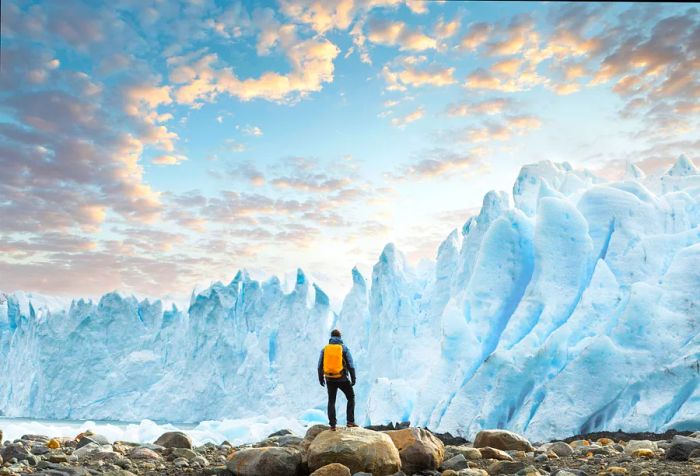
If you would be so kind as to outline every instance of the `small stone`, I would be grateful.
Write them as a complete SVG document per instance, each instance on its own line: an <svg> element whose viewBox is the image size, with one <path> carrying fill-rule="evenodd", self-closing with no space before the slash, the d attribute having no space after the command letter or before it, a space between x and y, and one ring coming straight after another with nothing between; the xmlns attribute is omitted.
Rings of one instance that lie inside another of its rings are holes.
<svg viewBox="0 0 700 476"><path fill-rule="evenodd" d="M695 459L700 458L700 449L694 449L689 455L689 460L691 459Z"/></svg>
<svg viewBox="0 0 700 476"><path fill-rule="evenodd" d="M553 452L560 457L567 457L573 455L573 449L571 445L563 441L555 441L549 445L549 450Z"/></svg>
<svg viewBox="0 0 700 476"><path fill-rule="evenodd" d="M494 448L489 447L479 448L482 455L482 458L487 459L493 459L505 461L513 461L513 458L509 454L504 451Z"/></svg>
<svg viewBox="0 0 700 476"><path fill-rule="evenodd" d="M190 449L184 448L174 448L172 452L173 455L177 458L184 458L189 461L197 456L196 452Z"/></svg>
<svg viewBox="0 0 700 476"><path fill-rule="evenodd" d="M56 454L51 454L48 458L50 462L55 463L64 463L68 462L68 457L66 454L60 453L54 453Z"/></svg>
<svg viewBox="0 0 700 476"><path fill-rule="evenodd" d="M173 463L176 467L185 467L189 466L189 463L187 459L183 457L179 457L174 460Z"/></svg>
<svg viewBox="0 0 700 476"><path fill-rule="evenodd" d="M350 469L346 466L342 464L338 463L331 463L320 468L313 472L310 476L351 476Z"/></svg>
<svg viewBox="0 0 700 476"><path fill-rule="evenodd" d="M197 455L190 461L193 465L197 465L201 467L205 467L209 466L209 462L204 456L198 455Z"/></svg>
<svg viewBox="0 0 700 476"><path fill-rule="evenodd" d="M524 437L516 433L505 430L483 430L478 432L474 441L474 447L478 448L485 447L490 447L503 450L512 450L533 451L534 449L529 441Z"/></svg>
<svg viewBox="0 0 700 476"><path fill-rule="evenodd" d="M451 469L457 471L464 469L468 469L469 467L466 458L461 454L459 454L443 462L441 466L443 470Z"/></svg>
<svg viewBox="0 0 700 476"><path fill-rule="evenodd" d="M605 469L606 473L610 475L627 475L628 473L627 469L617 466L612 466Z"/></svg>
<svg viewBox="0 0 700 476"><path fill-rule="evenodd" d="M550 451L547 452L546 455L548 459L559 459L559 457L555 452L550 450Z"/></svg>
<svg viewBox="0 0 700 476"><path fill-rule="evenodd" d="M14 457L18 461L27 457L30 453L22 444L18 443L13 443L7 446L6 446L0 450L0 455L4 461L11 461Z"/></svg>
<svg viewBox="0 0 700 476"><path fill-rule="evenodd" d="M548 461L549 459L548 455L546 454L540 454L536 456L535 455L534 461L540 463L544 463ZM556 454L554 453L550 453L553 455L556 457Z"/></svg>
<svg viewBox="0 0 700 476"><path fill-rule="evenodd" d="M479 449L464 445L458 446L450 446L445 446L445 459L448 459L458 454L462 454L467 460L478 460L482 458L481 452Z"/></svg>
<svg viewBox="0 0 700 476"><path fill-rule="evenodd" d="M635 450L632 454L633 457L638 458L654 458L655 456L655 452L650 449L645 448L642 448Z"/></svg>
<svg viewBox="0 0 700 476"><path fill-rule="evenodd" d="M50 449L57 449L61 447L61 446L60 442L56 439L51 439L47 442L46 447L48 447Z"/></svg>
<svg viewBox="0 0 700 476"><path fill-rule="evenodd" d="M518 461L498 461L488 466L487 471L489 475L510 474L516 473L525 468L525 463Z"/></svg>
<svg viewBox="0 0 700 476"><path fill-rule="evenodd" d="M538 469L533 466L530 465L520 470L515 474L518 476L541 476L542 474Z"/></svg>
<svg viewBox="0 0 700 476"><path fill-rule="evenodd" d="M652 441L648 440L631 440L624 446L624 454L632 455L636 450L641 449L648 449L653 452L657 450L658 448L656 443Z"/></svg>
<svg viewBox="0 0 700 476"><path fill-rule="evenodd" d="M130 458L134 459L153 460L159 460L163 458L160 455L154 451L148 448L144 447L137 447L132 450L129 454Z"/></svg>
<svg viewBox="0 0 700 476"><path fill-rule="evenodd" d="M192 449L192 441L190 437L184 433L177 431L167 432L161 435L155 442L155 444L168 448L183 448Z"/></svg>
<svg viewBox="0 0 700 476"><path fill-rule="evenodd" d="M35 455L43 455L50 452L50 450L47 446L40 444L36 445L34 445L30 450L31 453Z"/></svg>
<svg viewBox="0 0 700 476"><path fill-rule="evenodd" d="M569 443L569 445L573 448L578 448L584 446L590 446L590 442L587 440L575 440Z"/></svg>
<svg viewBox="0 0 700 476"><path fill-rule="evenodd" d="M214 466L207 468L205 468L203 472L205 476L230 476L231 474L226 466L220 465L216 465L218 466Z"/></svg>
<svg viewBox="0 0 700 476"><path fill-rule="evenodd" d="M268 434L268 438L279 436L288 435L292 435L293 433L291 430L287 429L281 429L283 430L279 430L269 435Z"/></svg>
<svg viewBox="0 0 700 476"><path fill-rule="evenodd" d="M105 445L109 445L110 442L105 436L97 434L92 434L90 435L86 435L79 439L76 448L81 448L91 443L93 443L99 446Z"/></svg>
<svg viewBox="0 0 700 476"><path fill-rule="evenodd" d="M609 438L599 438L596 442L602 446L606 446L614 444L614 440L613 440Z"/></svg>

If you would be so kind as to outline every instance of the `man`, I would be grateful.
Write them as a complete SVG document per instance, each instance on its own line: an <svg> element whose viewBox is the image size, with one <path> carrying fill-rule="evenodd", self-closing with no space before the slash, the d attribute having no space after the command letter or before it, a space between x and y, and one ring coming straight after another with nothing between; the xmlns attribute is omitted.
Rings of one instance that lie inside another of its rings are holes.
<svg viewBox="0 0 700 476"><path fill-rule="evenodd" d="M356 381L356 375L353 361L350 351L342 342L340 330L334 329L331 333L329 344L322 348L318 364L318 377L321 386L326 386L328 393L328 414L331 431L336 431L336 417L335 402L338 389L342 391L347 399L347 427L357 427L354 421L354 394L353 387ZM348 373L350 378L348 381Z"/></svg>

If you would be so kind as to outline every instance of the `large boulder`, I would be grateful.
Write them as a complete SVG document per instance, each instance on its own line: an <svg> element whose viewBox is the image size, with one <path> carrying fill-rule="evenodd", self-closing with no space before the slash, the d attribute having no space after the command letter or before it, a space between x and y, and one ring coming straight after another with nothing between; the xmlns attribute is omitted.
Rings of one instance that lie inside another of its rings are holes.
<svg viewBox="0 0 700 476"><path fill-rule="evenodd" d="M534 451L533 447L529 441L521 435L505 430L481 430L476 436L473 446L477 448L488 447L504 450L519 450L527 452Z"/></svg>
<svg viewBox="0 0 700 476"><path fill-rule="evenodd" d="M309 447L307 457L309 470L314 471L330 463L340 463L348 467L352 474L363 471L369 472L375 476L385 476L394 474L401 469L401 461L399 453L392 440L387 434L361 428L355 428L335 431L323 431L314 438Z"/></svg>
<svg viewBox="0 0 700 476"><path fill-rule="evenodd" d="M399 452L403 471L408 474L418 473L424 470L436 470L442 463L445 452L445 448L443 443L429 431L421 428L407 428L404 429L385 432L391 439Z"/></svg>
<svg viewBox="0 0 700 476"><path fill-rule="evenodd" d="M189 436L182 432L177 431L167 432L161 435L153 444L168 448L183 448L192 449L192 441Z"/></svg>
<svg viewBox="0 0 700 476"><path fill-rule="evenodd" d="M696 449L700 449L700 438L695 438L678 435L675 435L671 441L671 445L666 453L666 459L678 461L687 461L692 451Z"/></svg>
<svg viewBox="0 0 700 476"><path fill-rule="evenodd" d="M329 426L321 424L317 424L310 427L307 431L300 445L302 452L306 454L310 445L317 436L324 431L328 430Z"/></svg>
<svg viewBox="0 0 700 476"><path fill-rule="evenodd" d="M227 465L228 470L236 476L297 476L303 474L302 458L301 453L298 449L287 447L260 447L258 448L247 448L236 451L230 456Z"/></svg>

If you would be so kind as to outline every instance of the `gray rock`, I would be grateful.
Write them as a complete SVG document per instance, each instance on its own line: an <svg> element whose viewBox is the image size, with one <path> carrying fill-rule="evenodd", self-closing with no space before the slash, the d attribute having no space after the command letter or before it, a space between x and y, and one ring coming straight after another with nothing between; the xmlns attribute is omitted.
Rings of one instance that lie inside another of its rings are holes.
<svg viewBox="0 0 700 476"><path fill-rule="evenodd" d="M561 441L555 441L550 444L547 449L550 450L560 457L567 457L573 455L573 449L568 443Z"/></svg>
<svg viewBox="0 0 700 476"><path fill-rule="evenodd" d="M4 447L0 451L0 457L2 457L4 461L9 461L14 458L18 460L25 459L31 453L21 444L17 443L13 443L9 445Z"/></svg>
<svg viewBox="0 0 700 476"><path fill-rule="evenodd" d="M590 476L586 471L577 469L566 468L558 469L551 473L551 476Z"/></svg>
<svg viewBox="0 0 700 476"><path fill-rule="evenodd" d="M179 457L174 460L173 463L176 467L188 467L189 465L189 463L187 459L183 457Z"/></svg>
<svg viewBox="0 0 700 476"><path fill-rule="evenodd" d="M45 443L49 441L49 437L44 435L26 434L27 435L22 435L20 439L23 440L29 441L33 441Z"/></svg>
<svg viewBox="0 0 700 476"><path fill-rule="evenodd" d="M172 456L173 455L177 458L184 458L189 461L196 457L197 455L198 454L194 451L186 448L174 448L172 452Z"/></svg>
<svg viewBox="0 0 700 476"><path fill-rule="evenodd" d="M190 461L193 465L197 465L201 467L205 467L209 466L209 462L204 456L198 455L197 455Z"/></svg>
<svg viewBox="0 0 700 476"><path fill-rule="evenodd" d="M671 445L666 454L666 459L677 461L687 461L693 450L700 449L700 439L677 435L671 440Z"/></svg>
<svg viewBox="0 0 700 476"><path fill-rule="evenodd" d="M521 470L525 468L525 463L518 461L498 461L488 466L487 471L490 475L514 474Z"/></svg>
<svg viewBox="0 0 700 476"><path fill-rule="evenodd" d="M444 471L450 469L456 471L469 468L468 462L464 455L459 454L443 462L440 468Z"/></svg>
<svg viewBox="0 0 700 476"><path fill-rule="evenodd" d="M92 443L99 445L110 445L111 443L105 436L97 434L91 434L93 435L83 436L78 442L76 448L81 448L86 445Z"/></svg>
<svg viewBox="0 0 700 476"><path fill-rule="evenodd" d="M163 458L159 454L149 448L143 447L134 448L129 454L129 457L133 459L152 460L160 460Z"/></svg>
<svg viewBox="0 0 700 476"><path fill-rule="evenodd" d="M371 473L363 472L356 472L355 474L354 472L352 476L372 476L372 474Z"/></svg>
<svg viewBox="0 0 700 476"><path fill-rule="evenodd" d="M290 476L301 475L303 471L301 454L298 450L293 448L271 447L265 448L247 448L236 451L228 462L227 466L230 472L237 476L256 476L260 475L275 476Z"/></svg>
<svg viewBox="0 0 700 476"><path fill-rule="evenodd" d="M281 429L283 430L279 430L270 434L267 438L275 437L278 436L291 435L294 433L290 430L286 429Z"/></svg>
<svg viewBox="0 0 700 476"><path fill-rule="evenodd" d="M295 435L282 435L277 440L278 445L282 447L291 446L298 446L302 444L303 438Z"/></svg>
<svg viewBox="0 0 700 476"><path fill-rule="evenodd" d="M692 459L700 458L700 449L694 449L689 455L689 460Z"/></svg>
<svg viewBox="0 0 700 476"><path fill-rule="evenodd" d="M31 453L35 455L43 455L50 452L51 450L46 446L42 444L37 444L39 445L34 445L30 450Z"/></svg>
<svg viewBox="0 0 700 476"><path fill-rule="evenodd" d="M49 461L52 463L64 463L68 462L68 457L66 454L62 453L54 453L49 456Z"/></svg>
<svg viewBox="0 0 700 476"><path fill-rule="evenodd" d="M192 449L192 441L190 437L184 433L177 431L167 432L161 435L155 442L156 445L160 445L167 448L183 448Z"/></svg>
<svg viewBox="0 0 700 476"><path fill-rule="evenodd" d="M534 451L534 449L530 442L524 437L516 433L505 430L483 430L478 432L474 441L474 447L478 448L485 447L490 447L503 450L521 450L527 452Z"/></svg>
<svg viewBox="0 0 700 476"><path fill-rule="evenodd" d="M217 465L217 466L208 467L203 470L203 474L206 476L230 476L231 474L227 467L222 465L222 466Z"/></svg>

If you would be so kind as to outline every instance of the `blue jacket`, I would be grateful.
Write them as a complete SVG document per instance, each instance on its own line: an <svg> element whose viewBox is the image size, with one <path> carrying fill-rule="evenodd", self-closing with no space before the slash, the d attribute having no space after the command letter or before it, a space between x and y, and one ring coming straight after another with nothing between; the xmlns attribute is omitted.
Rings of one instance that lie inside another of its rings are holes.
<svg viewBox="0 0 700 476"><path fill-rule="evenodd" d="M356 377L354 364L352 356L348 347L344 345L342 339L338 337L331 337L329 340L329 344L338 344L342 345L343 351L343 369L341 377L335 378L325 377L326 379L339 382L348 380L348 372L350 376L351 382L355 382ZM324 349L322 349L320 355L318 363L318 373L319 381L323 381L324 377L323 369Z"/></svg>

